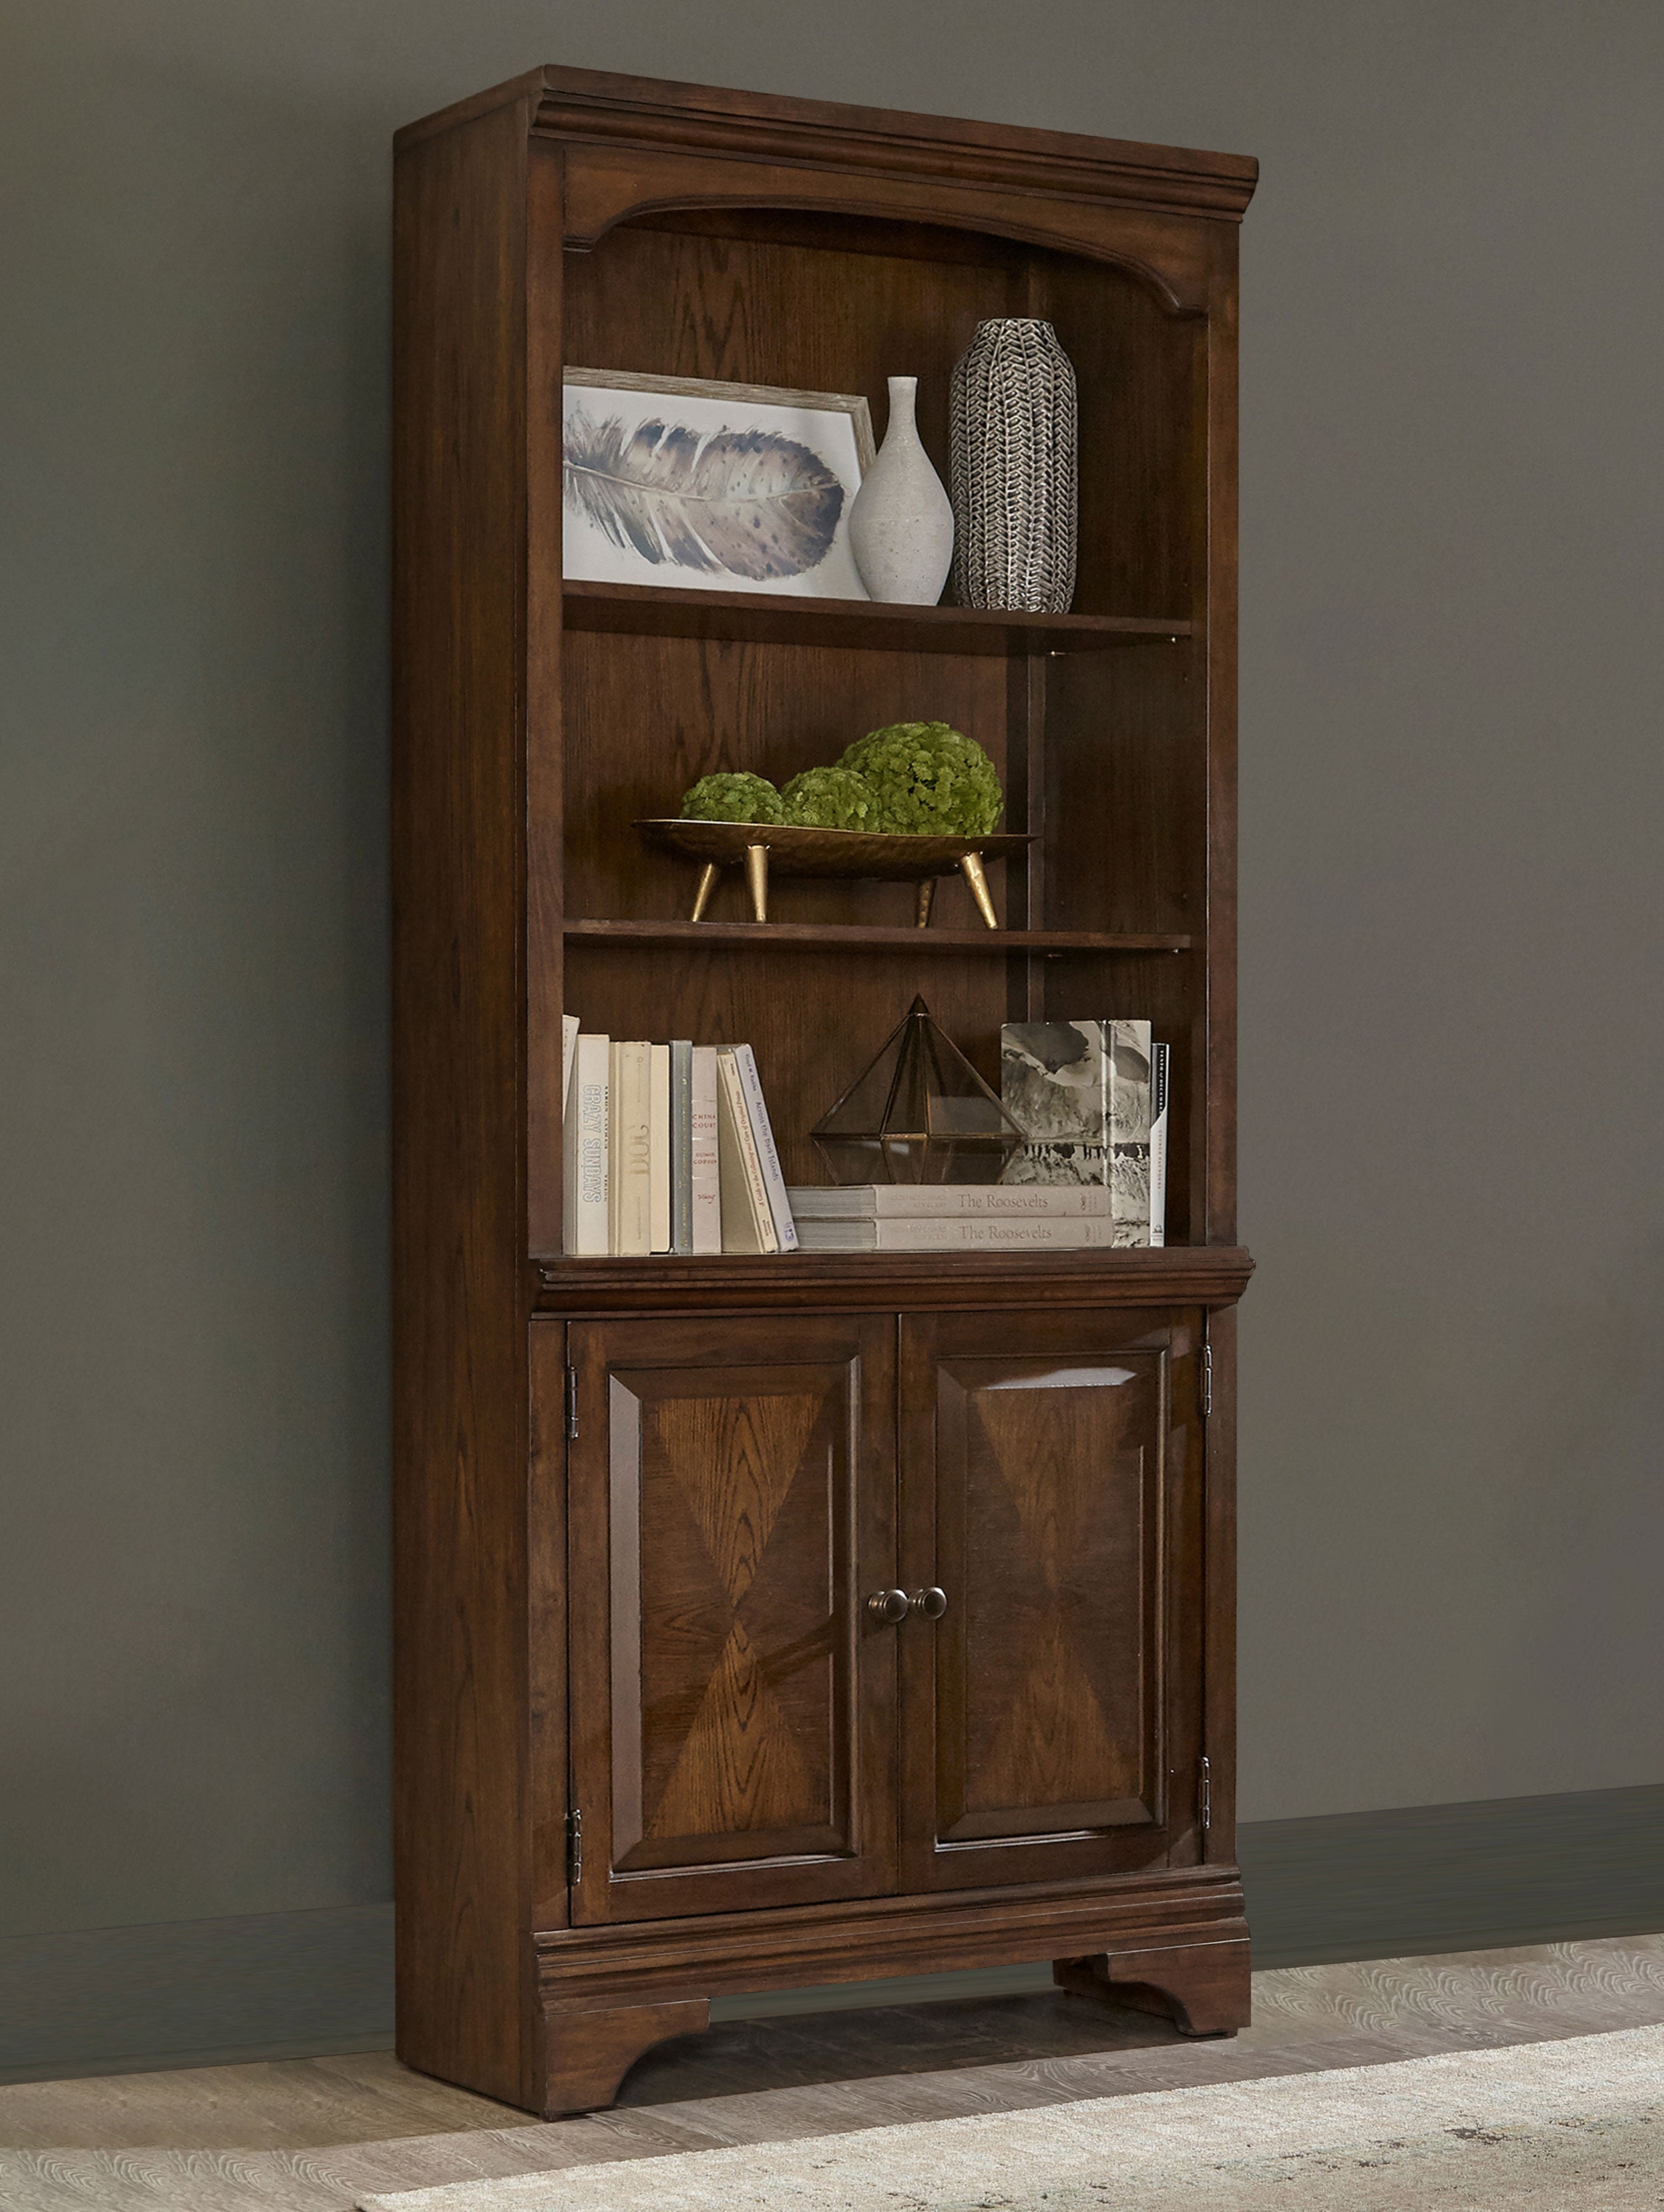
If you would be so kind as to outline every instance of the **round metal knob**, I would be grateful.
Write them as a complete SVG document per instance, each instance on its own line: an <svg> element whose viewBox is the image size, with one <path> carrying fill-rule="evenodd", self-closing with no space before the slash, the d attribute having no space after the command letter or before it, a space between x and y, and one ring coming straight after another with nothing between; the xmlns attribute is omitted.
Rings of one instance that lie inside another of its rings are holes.
<svg viewBox="0 0 1664 2212"><path fill-rule="evenodd" d="M889 1589L873 1593L867 1600L867 1610L875 1620L882 1625L893 1625L906 1617L910 1601L906 1592L899 1589Z"/></svg>
<svg viewBox="0 0 1664 2212"><path fill-rule="evenodd" d="M948 1601L946 1592L938 1586L931 1586L912 1593L908 1601L910 1611L932 1620L940 1620L947 1611Z"/></svg>

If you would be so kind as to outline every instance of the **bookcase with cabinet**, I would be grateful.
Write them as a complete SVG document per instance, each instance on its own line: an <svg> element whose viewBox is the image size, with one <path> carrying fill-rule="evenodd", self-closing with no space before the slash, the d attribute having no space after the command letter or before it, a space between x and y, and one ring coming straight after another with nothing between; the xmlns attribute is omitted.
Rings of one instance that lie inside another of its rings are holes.
<svg viewBox="0 0 1664 2212"><path fill-rule="evenodd" d="M1081 1995L1158 2006L1190 2033L1227 2033L1246 2020L1248 1949L1233 1834L1233 1309L1249 1276L1234 1219L1234 386L1236 230L1255 173L1245 160L547 68L410 127L396 147L394 395L395 1840L400 2055L420 2069L550 2116L603 2104L653 2041L704 2027L713 1995L1043 1958ZM918 994L994 1085L1003 1021L1148 1016L1172 1062L1167 1249L575 1259L562 1251L561 1016L610 1035L753 1045L788 1181L821 1181L808 1133ZM917 375L921 435L945 479L948 372L981 319L1050 319L1080 380L1080 571L1073 611L1039 615L562 580L562 365L870 396L894 373ZM949 882L923 931L906 883L778 879L762 924L730 892L689 921L690 874L636 830L717 767L787 778L881 723L948 720L993 757L1028 854L990 867L998 930Z"/></svg>

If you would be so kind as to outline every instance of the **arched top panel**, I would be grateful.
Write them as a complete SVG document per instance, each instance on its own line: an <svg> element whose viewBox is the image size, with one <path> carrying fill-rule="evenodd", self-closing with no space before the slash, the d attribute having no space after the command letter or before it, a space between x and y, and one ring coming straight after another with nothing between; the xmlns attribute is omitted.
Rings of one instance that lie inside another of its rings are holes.
<svg viewBox="0 0 1664 2212"><path fill-rule="evenodd" d="M821 171L803 164L763 163L679 150L668 153L580 142L563 144L564 241L570 250L592 251L609 231L658 215L726 212L736 220L771 212L855 219L878 227L921 225L1070 254L1124 270L1150 290L1170 314L1205 314L1216 303L1234 258L1235 226L1212 217L930 178L886 176L862 171Z"/></svg>
<svg viewBox="0 0 1664 2212"><path fill-rule="evenodd" d="M869 237L863 249L879 254L898 251L903 234L925 228L955 233L971 245L982 240L995 246L1033 246L1117 270L1144 287L1170 314L1205 314L1208 303L1189 271L1169 257L1157 261L1118 244L1078 237L1068 226L988 218L985 213L931 209L928 212L878 213L856 201L817 194L812 197L775 196L765 200L746 196L667 198L625 208L592 234L575 235L568 227L565 241L570 251L592 252L612 230L627 227L652 227L655 217L714 219L704 228L725 231L731 218L761 217L762 226L745 230L747 236L765 236L769 216L823 218L863 226ZM674 227L693 227L681 220Z"/></svg>

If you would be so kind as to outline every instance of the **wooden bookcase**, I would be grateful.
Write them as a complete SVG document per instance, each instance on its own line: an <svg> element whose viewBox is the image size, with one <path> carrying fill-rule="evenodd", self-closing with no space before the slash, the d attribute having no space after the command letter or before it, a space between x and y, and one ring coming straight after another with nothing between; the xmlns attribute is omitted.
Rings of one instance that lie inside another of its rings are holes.
<svg viewBox="0 0 1664 2212"><path fill-rule="evenodd" d="M1227 2033L1246 2019L1247 1948L1233 1836L1233 1308L1249 1275L1234 1222L1235 268L1253 163L1230 157L546 69L408 128L396 147L394 750L397 1873L399 2051L411 2065L549 2115L605 2103L644 2047L704 2025L713 1993L1050 1957L1066 1987L1163 2004L1190 2033ZM615 1036L753 1043L789 1180L820 1181L806 1133L919 993L992 1082L1003 1019L1147 1014L1173 1056L1168 1248L1150 1252L571 1261L561 1242L561 1012ZM1075 612L1059 617L562 582L559 395L563 363L869 395L881 432L886 376L917 375L921 433L945 479L949 368L985 315L1049 317L1081 384L1081 562ZM988 933L952 883L921 933L908 885L778 881L763 927L725 890L708 922L686 921L692 870L644 848L633 827L718 765L787 778L881 722L942 718L976 736L1002 768L1010 825L1039 833L1028 865L991 871L1005 930ZM879 1625L870 1592L946 1589L948 1613Z"/></svg>

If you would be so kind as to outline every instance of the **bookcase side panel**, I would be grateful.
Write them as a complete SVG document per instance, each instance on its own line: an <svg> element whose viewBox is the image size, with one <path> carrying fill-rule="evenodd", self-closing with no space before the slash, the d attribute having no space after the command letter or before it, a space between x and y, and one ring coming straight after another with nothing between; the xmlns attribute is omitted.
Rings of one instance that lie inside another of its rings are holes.
<svg viewBox="0 0 1664 2212"><path fill-rule="evenodd" d="M1206 1180L1197 1239L1229 1246L1236 1242L1236 1222L1238 472L1238 234L1234 225L1211 225L1214 263L1206 337L1205 396L1198 403L1198 437L1206 439L1208 665L1207 921L1206 931L1208 1072L1206 1149L1192 1164L1193 1177Z"/></svg>
<svg viewBox="0 0 1664 2212"><path fill-rule="evenodd" d="M396 167L393 383L393 930L395 1813L399 2051L410 2065L516 2103L534 2088L525 1913L526 1638L522 883L525 112L510 105L405 149Z"/></svg>
<svg viewBox="0 0 1664 2212"><path fill-rule="evenodd" d="M564 921L563 545L562 370L564 346L563 157L558 146L534 139L527 149L524 453L526 824L527 1249L531 1253L558 1251L562 1244Z"/></svg>

